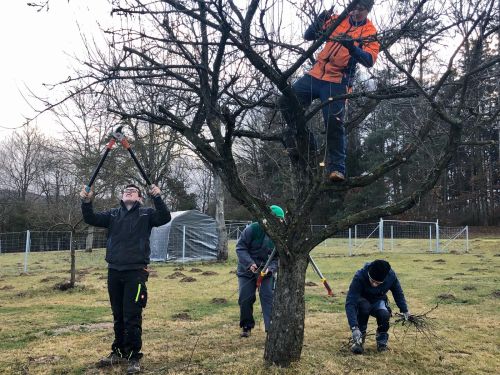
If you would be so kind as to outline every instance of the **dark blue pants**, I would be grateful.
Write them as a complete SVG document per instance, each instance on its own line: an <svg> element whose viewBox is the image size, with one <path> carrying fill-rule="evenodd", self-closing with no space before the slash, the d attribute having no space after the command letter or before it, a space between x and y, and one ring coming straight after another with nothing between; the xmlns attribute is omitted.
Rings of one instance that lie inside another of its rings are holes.
<svg viewBox="0 0 500 375"><path fill-rule="evenodd" d="M359 328L362 333L366 333L367 325L370 315L376 318L378 326L376 336L376 340L378 344L386 345L389 337L388 333L389 327L390 313L384 300L381 300L371 303L364 298L359 298L357 305L357 316Z"/></svg>
<svg viewBox="0 0 500 375"><path fill-rule="evenodd" d="M345 99L342 99L334 101L328 105L322 108L323 117L327 136L327 157L326 164L327 172L338 171L345 174L346 143L345 136L344 123ZM311 104L313 100L318 99L323 103L331 97L347 94L347 86L344 84L339 84L317 79L307 73L293 84L293 87L299 100L303 107L307 107ZM291 128L287 131L293 131Z"/></svg>
<svg viewBox="0 0 500 375"><path fill-rule="evenodd" d="M238 276L239 292L239 298L238 302L240 307L240 327L253 329L255 325L255 321L253 315L253 305L256 300L256 290L257 274L252 274L248 276ZM259 296L264 320L265 330L268 331L271 323L271 318L273 298L273 277L268 274L262 281L259 291Z"/></svg>
<svg viewBox="0 0 500 375"><path fill-rule="evenodd" d="M147 295L146 282L148 278L148 272L142 269L136 270L119 271L112 269L108 269L108 291L112 309L114 321L114 329L115 337L112 347L112 351L126 358L139 359L143 356L140 352L142 347L142 310L145 306L147 301Z"/></svg>

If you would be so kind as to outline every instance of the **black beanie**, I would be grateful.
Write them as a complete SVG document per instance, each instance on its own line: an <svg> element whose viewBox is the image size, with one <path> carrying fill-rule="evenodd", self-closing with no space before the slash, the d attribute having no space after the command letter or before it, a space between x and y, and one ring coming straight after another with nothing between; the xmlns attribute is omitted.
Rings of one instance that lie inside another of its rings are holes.
<svg viewBox="0 0 500 375"><path fill-rule="evenodd" d="M363 6L364 7L370 12L374 4L374 0L360 0L358 3L359 6Z"/></svg>
<svg viewBox="0 0 500 375"><path fill-rule="evenodd" d="M374 280L379 282L383 282L386 277L391 269L390 265L387 261L383 260L374 260L370 265L368 269L369 277Z"/></svg>

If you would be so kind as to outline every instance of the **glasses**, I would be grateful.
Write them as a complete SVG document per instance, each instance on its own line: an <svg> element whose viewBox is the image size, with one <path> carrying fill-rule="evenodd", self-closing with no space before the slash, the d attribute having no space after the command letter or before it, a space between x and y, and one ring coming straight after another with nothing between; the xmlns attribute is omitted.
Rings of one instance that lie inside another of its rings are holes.
<svg viewBox="0 0 500 375"><path fill-rule="evenodd" d="M378 286L382 284L383 282L384 281L380 282L382 281L377 281L371 278L372 277L368 274L370 282L376 286Z"/></svg>
<svg viewBox="0 0 500 375"><path fill-rule="evenodd" d="M127 188L123 190L123 194L134 194L134 193L138 194L140 192L136 189L132 188Z"/></svg>

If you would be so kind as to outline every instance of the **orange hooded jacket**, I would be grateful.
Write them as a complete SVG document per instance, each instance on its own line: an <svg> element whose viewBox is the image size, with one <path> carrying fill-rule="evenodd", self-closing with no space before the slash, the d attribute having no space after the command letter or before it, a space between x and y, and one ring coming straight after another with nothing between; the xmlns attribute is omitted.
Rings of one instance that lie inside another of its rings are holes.
<svg viewBox="0 0 500 375"><path fill-rule="evenodd" d="M379 53L380 46L376 38L377 31L375 27L369 19L355 25L347 16L331 34L325 46L319 54L315 64L308 74L318 79L336 83L342 83L351 88L354 76L357 61L368 67L373 66ZM343 34L347 34L354 39L354 46L358 47L371 56L371 61L366 61L350 54L348 49L338 42L334 41L333 38L341 39ZM325 29L339 17L336 14L324 23L321 29ZM309 29L304 36L308 39L306 34L312 35ZM316 39L319 35L312 38Z"/></svg>

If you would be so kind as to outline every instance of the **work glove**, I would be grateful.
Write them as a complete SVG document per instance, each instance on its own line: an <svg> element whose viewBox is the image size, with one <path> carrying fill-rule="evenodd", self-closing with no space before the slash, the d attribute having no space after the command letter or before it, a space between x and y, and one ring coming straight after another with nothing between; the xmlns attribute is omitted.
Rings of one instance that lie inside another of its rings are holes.
<svg viewBox="0 0 500 375"><path fill-rule="evenodd" d="M354 42L353 38L350 36L346 34L344 34L340 36L338 42L343 46L349 50L349 52L353 51L355 49Z"/></svg>
<svg viewBox="0 0 500 375"><path fill-rule="evenodd" d="M161 191L155 184L151 185L151 190L150 188L149 195L152 197L156 197L161 195Z"/></svg>
<svg viewBox="0 0 500 375"><path fill-rule="evenodd" d="M409 311L402 313L405 321L408 321L411 315Z"/></svg>
<svg viewBox="0 0 500 375"><path fill-rule="evenodd" d="M254 262L249 268L249 269L252 273L256 273L258 271L258 267Z"/></svg>
<svg viewBox="0 0 500 375"><path fill-rule="evenodd" d="M352 339L355 344L357 344L361 345L362 341L362 334L358 327L354 327L352 330Z"/></svg>
<svg viewBox="0 0 500 375"><path fill-rule="evenodd" d="M94 197L94 190L93 185L88 193L86 190L86 186L84 186L79 195L83 203L89 203L93 201Z"/></svg>

